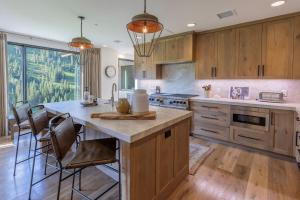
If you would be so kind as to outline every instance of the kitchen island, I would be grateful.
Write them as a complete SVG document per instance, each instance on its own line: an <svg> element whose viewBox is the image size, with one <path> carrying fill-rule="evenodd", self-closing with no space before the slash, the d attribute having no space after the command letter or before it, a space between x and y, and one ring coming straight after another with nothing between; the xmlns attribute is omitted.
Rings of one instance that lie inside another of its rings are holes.
<svg viewBox="0 0 300 200"><path fill-rule="evenodd" d="M115 110L110 104L99 104L98 106L82 107L79 101L69 101L45 104L47 111L54 114L69 113L75 121L84 125L89 128L121 140L121 170L122 200L129 200L165 199L188 174L189 162L189 141L190 127L192 112L188 111L157 107L150 107L150 111L156 111L157 115L156 120L104 120L91 118L91 113L107 112L111 112Z"/></svg>

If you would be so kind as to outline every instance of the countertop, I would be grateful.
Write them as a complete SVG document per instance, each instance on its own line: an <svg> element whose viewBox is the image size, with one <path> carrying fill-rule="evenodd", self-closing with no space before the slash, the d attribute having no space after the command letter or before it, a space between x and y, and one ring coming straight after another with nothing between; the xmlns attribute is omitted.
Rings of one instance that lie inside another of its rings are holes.
<svg viewBox="0 0 300 200"><path fill-rule="evenodd" d="M63 102L50 103L44 105L49 112L56 114L66 113L70 113L73 118L75 122L81 123L87 126L117 138L128 143L132 143L143 138L183 120L192 116L192 112L190 111L174 109L150 106L150 111L157 111L157 118L154 120L103 120L95 118L94 119L90 117L92 113L107 112L111 112L116 110L109 104L104 104L102 103L97 106L85 107L81 106L79 101L67 101Z"/></svg>
<svg viewBox="0 0 300 200"><path fill-rule="evenodd" d="M288 102L280 103L261 102L254 100L238 100L226 98L208 98L198 97L194 97L189 100L194 101L210 103L215 103L231 105L246 106L274 109L287 110L295 111L299 113L300 115L300 103L286 103Z"/></svg>

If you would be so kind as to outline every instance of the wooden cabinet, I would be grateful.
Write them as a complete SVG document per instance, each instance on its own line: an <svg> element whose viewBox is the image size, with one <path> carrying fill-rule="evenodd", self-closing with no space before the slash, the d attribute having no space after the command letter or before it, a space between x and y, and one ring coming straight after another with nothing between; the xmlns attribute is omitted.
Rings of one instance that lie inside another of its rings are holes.
<svg viewBox="0 0 300 200"><path fill-rule="evenodd" d="M162 39L163 40L157 40L154 45L153 54L153 62L156 64L160 64L164 63L165 59L165 53L166 45L166 41Z"/></svg>
<svg viewBox="0 0 300 200"><path fill-rule="evenodd" d="M276 110L271 110L271 129L274 134L274 144L273 151L282 154L291 156L295 156L294 155L293 153L295 144L294 146L295 124L294 126L295 119L294 112L290 111Z"/></svg>
<svg viewBox="0 0 300 200"><path fill-rule="evenodd" d="M196 79L208 79L213 78L213 70L217 63L217 49L216 34L214 33L209 33L207 34L198 34L196 40L196 60L195 73Z"/></svg>
<svg viewBox="0 0 300 200"><path fill-rule="evenodd" d="M169 129L162 131L162 133L157 136L157 169L159 169L157 172L157 190L160 191L164 189L169 183L172 179L174 175L174 129Z"/></svg>
<svg viewBox="0 0 300 200"><path fill-rule="evenodd" d="M294 50L293 67L293 78L296 79L300 79L300 16L294 18L294 29L295 27L294 34Z"/></svg>
<svg viewBox="0 0 300 200"><path fill-rule="evenodd" d="M274 79L283 78L292 78L292 70L293 48L293 20L290 18L286 19L280 20L264 23L263 27L262 60L263 65L262 66L262 76L265 78L276 78Z"/></svg>
<svg viewBox="0 0 300 200"><path fill-rule="evenodd" d="M226 30L218 32L217 33L217 63L214 74L215 78L222 79L229 78L227 79L234 78L235 78L236 62L235 55L236 57L236 30L234 29L228 29L230 30Z"/></svg>
<svg viewBox="0 0 300 200"><path fill-rule="evenodd" d="M165 62L163 63L173 63L192 62L194 59L194 35L193 33L190 33L181 35L169 38L165 40L166 45L165 56Z"/></svg>
<svg viewBox="0 0 300 200"><path fill-rule="evenodd" d="M256 78L260 77L260 68L262 64L262 24L256 24L250 26L242 27L237 29L237 78Z"/></svg>

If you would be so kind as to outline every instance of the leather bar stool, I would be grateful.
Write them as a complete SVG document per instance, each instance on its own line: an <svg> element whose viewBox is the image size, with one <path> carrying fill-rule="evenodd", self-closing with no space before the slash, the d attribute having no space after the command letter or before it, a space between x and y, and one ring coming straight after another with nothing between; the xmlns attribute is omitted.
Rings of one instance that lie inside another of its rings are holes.
<svg viewBox="0 0 300 200"><path fill-rule="evenodd" d="M110 138L91 140L79 141L75 132L74 125L72 117L68 114L63 114L65 120L60 123L60 124L53 126L52 121L56 119L53 117L49 124L50 128L50 134L54 153L59 164L60 170L58 189L57 196L57 200L59 200L61 183L64 180L70 177L70 175L62 178L62 171L65 170L72 169L74 174L70 174L73 176L72 185L71 199L73 199L73 191L78 193L86 199L91 199L86 195L81 192L81 171L86 168L92 166L110 164L118 162L119 181L113 184L100 194L96 199L100 198L118 184L119 184L119 197L121 198L121 190L120 159L120 150L118 150L118 157L116 156L117 148L117 142L120 146L119 140L115 138ZM79 189L74 188L75 176L79 172ZM76 144L76 152L72 154L72 147L75 142ZM67 156L72 155L71 158Z"/></svg>
<svg viewBox="0 0 300 200"><path fill-rule="evenodd" d="M13 175L15 176L16 172L16 168L17 164L19 164L30 159L31 158L30 156L31 146L32 136L30 128L30 124L29 124L27 112L30 107L30 104L25 101L17 101L16 104L12 106L12 109L14 117L16 121L16 125L18 129L17 137L17 141L15 158L14 167L14 171ZM30 134L30 139L28 156L27 159L24 159L20 161L18 161L19 145L20 137L23 136L27 135ZM21 133L22 130L29 130L29 131Z"/></svg>

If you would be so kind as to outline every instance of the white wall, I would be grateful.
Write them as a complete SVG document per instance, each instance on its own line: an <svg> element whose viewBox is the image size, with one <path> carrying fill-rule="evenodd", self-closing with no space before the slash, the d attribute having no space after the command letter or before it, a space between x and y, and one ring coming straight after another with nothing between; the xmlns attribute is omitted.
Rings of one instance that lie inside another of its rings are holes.
<svg viewBox="0 0 300 200"><path fill-rule="evenodd" d="M101 75L102 73L101 80L102 84L101 89L101 97L105 99L110 99L111 97L111 92L112 84L115 83L118 85L118 52L113 49L109 48L101 48ZM111 65L115 66L117 72L115 77L114 78L110 78L106 77L105 73L105 69L107 65ZM118 93L114 94L117 95L117 94Z"/></svg>

